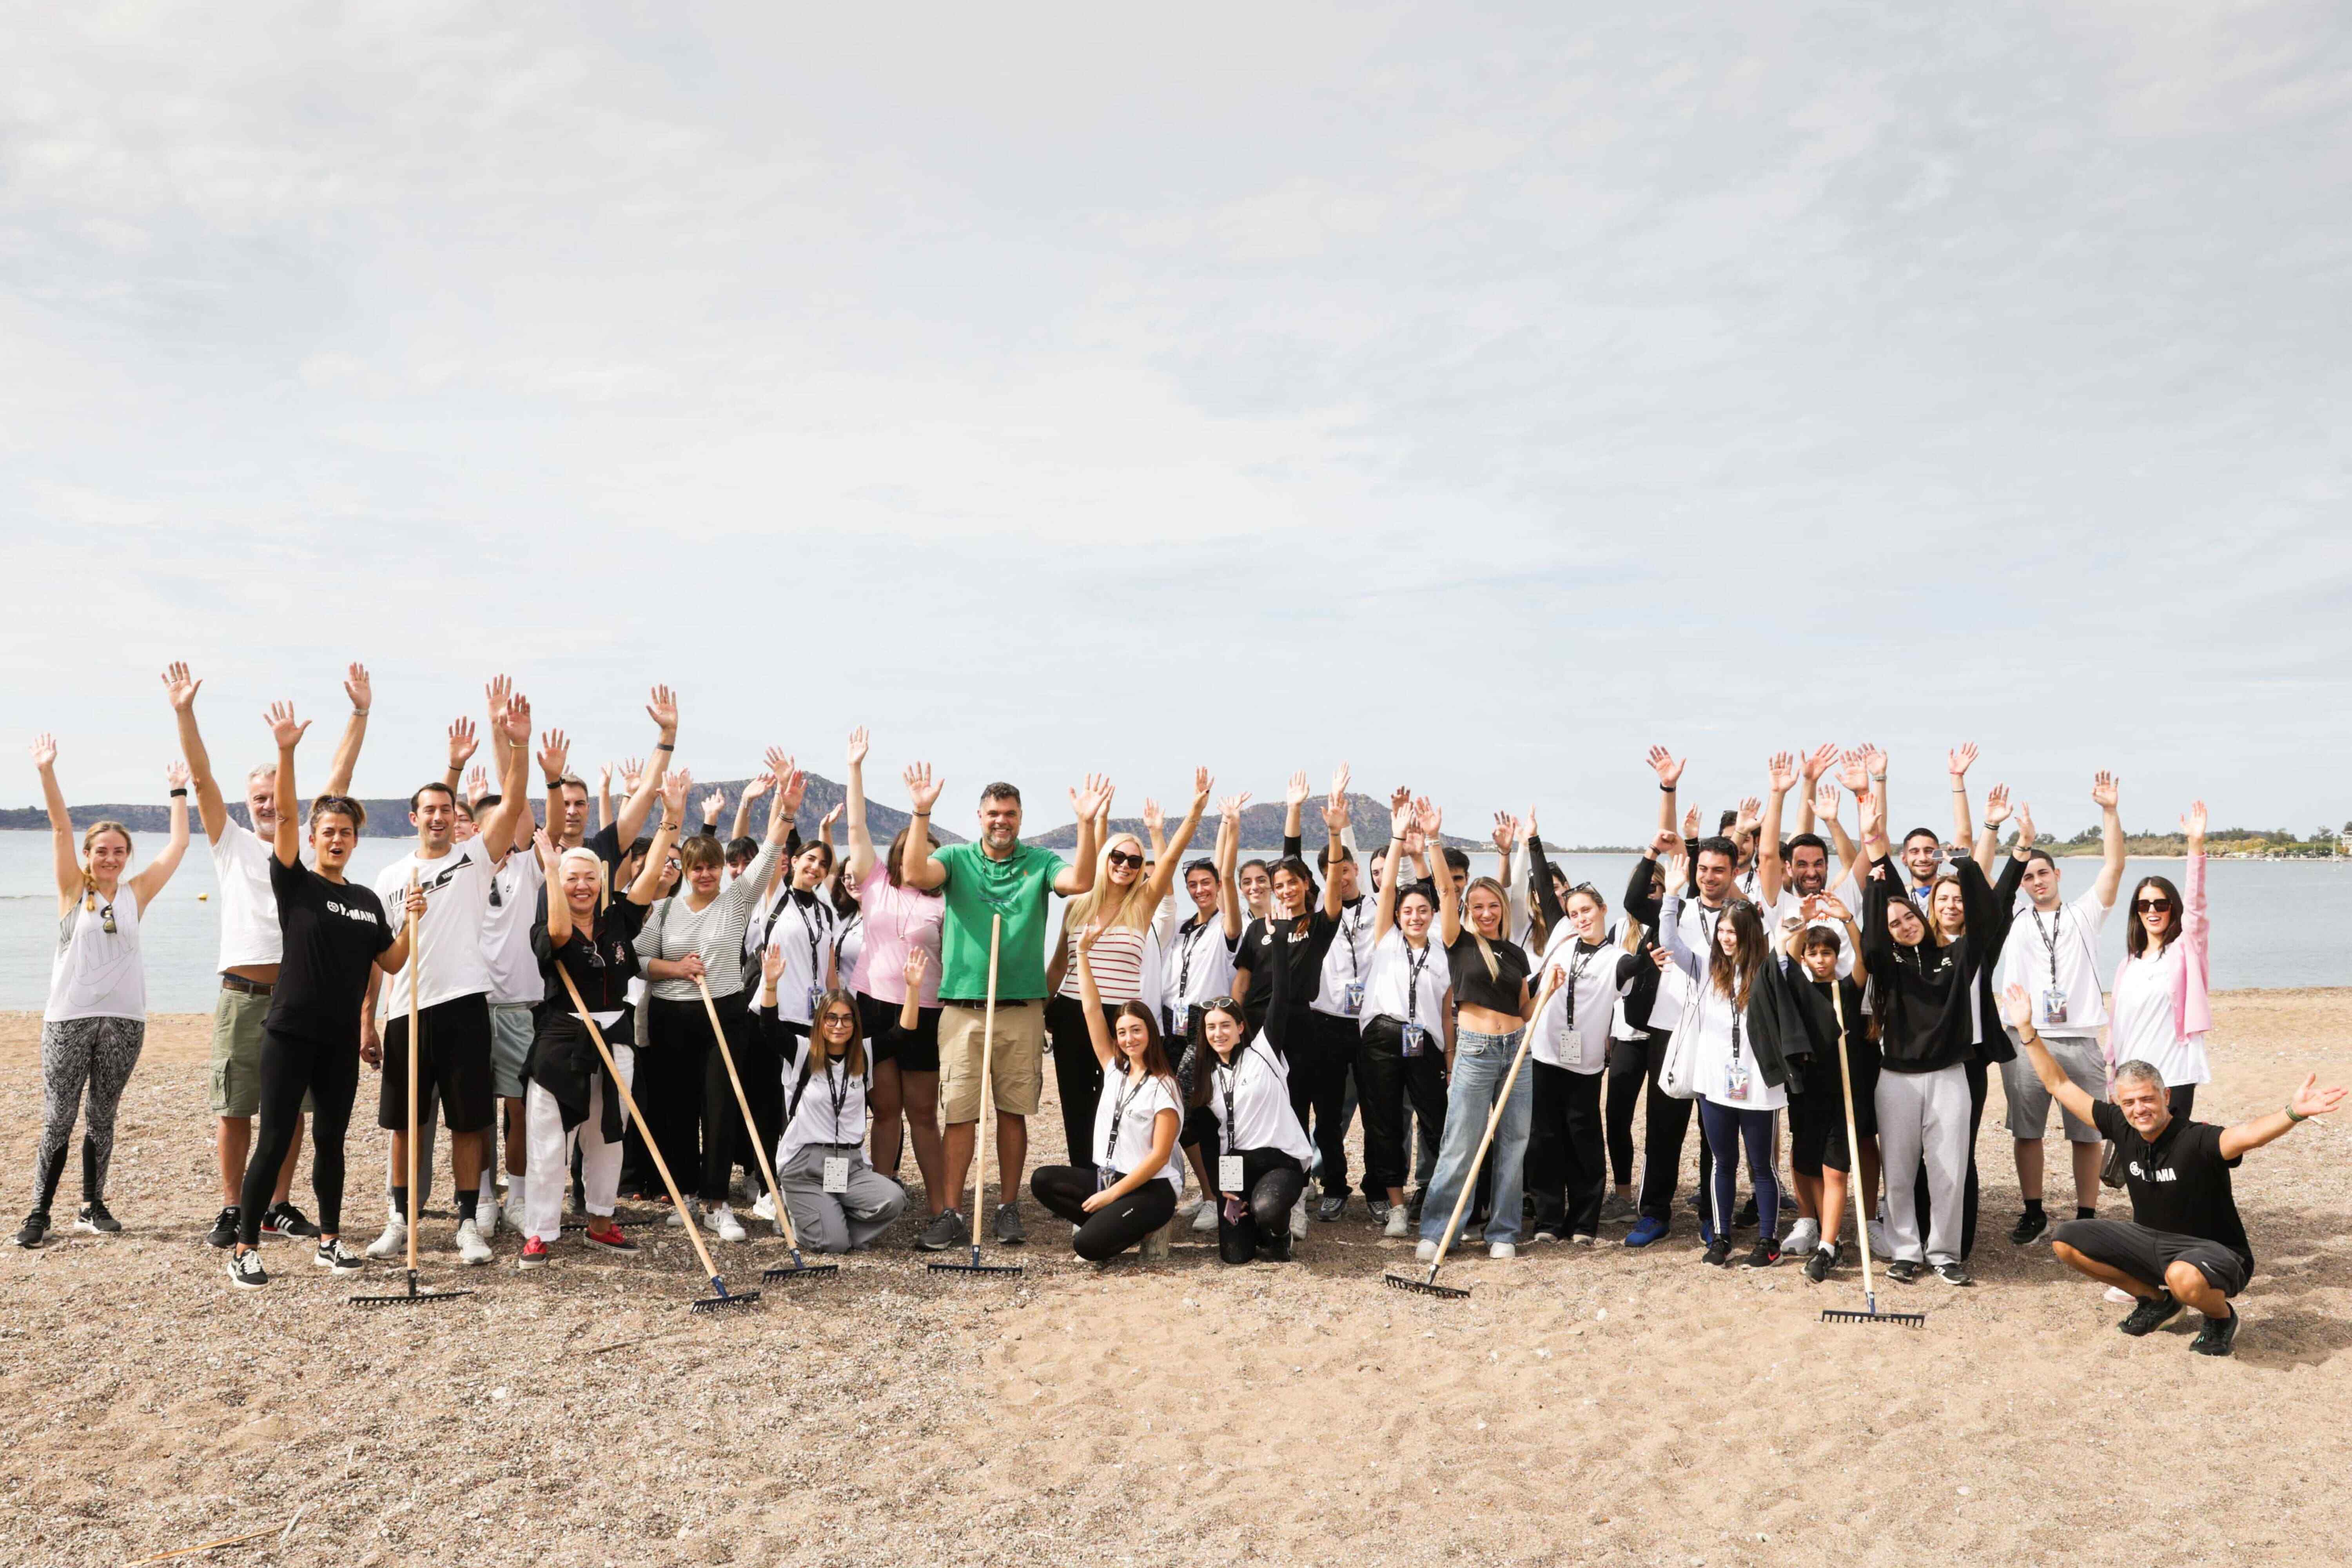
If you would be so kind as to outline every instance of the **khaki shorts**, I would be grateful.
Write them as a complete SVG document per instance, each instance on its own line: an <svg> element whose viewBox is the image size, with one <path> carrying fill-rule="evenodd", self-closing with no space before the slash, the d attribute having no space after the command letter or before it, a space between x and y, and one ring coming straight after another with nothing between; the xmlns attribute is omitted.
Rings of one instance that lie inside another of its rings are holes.
<svg viewBox="0 0 2352 1568"><path fill-rule="evenodd" d="M260 1058L265 1022L272 998L224 988L217 994L212 1038L210 1109L216 1118L251 1119L258 1115L261 1088ZM306 1115L313 1110L312 1099L306 1093L301 1109Z"/></svg>
<svg viewBox="0 0 2352 1568"><path fill-rule="evenodd" d="M1019 1005L998 1005L990 1055L991 1090L994 1107L999 1112L1024 1116L1037 1113L1042 1091L1045 1032L1043 1002L1033 1000ZM986 1011L982 1005L942 1007L939 1026L940 1098L944 1123L977 1122L980 1112L979 1082Z"/></svg>
<svg viewBox="0 0 2352 1568"><path fill-rule="evenodd" d="M490 1004L492 1091L500 1099L520 1099L524 1093L523 1073L535 1038L535 1010L530 1004Z"/></svg>

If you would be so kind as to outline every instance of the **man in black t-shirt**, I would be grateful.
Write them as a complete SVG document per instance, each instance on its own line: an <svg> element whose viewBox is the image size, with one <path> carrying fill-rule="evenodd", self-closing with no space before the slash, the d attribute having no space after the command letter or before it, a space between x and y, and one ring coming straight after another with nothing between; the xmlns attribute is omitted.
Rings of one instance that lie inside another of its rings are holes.
<svg viewBox="0 0 2352 1568"><path fill-rule="evenodd" d="M2134 1220L2074 1220L2050 1232L2056 1258L2087 1276L2128 1291L2139 1303L2118 1327L2134 1337L2150 1333L2188 1306L2202 1314L2205 1324L2191 1347L2198 1354L2231 1354L2239 1319L2227 1300L2243 1289L2254 1262L2232 1195L2231 1172L2247 1152L2276 1140L2303 1121L2335 1110L2347 1094L2344 1087L2319 1088L2311 1074L2283 1110L2229 1128L2172 1117L2162 1075L2146 1061L2126 1061L2116 1069L2112 1103L2094 1101L2052 1057L2032 1026L2032 1005L2023 986L2011 985L2003 992L2002 1009L2042 1082L2069 1112L2092 1124L2123 1152Z"/></svg>

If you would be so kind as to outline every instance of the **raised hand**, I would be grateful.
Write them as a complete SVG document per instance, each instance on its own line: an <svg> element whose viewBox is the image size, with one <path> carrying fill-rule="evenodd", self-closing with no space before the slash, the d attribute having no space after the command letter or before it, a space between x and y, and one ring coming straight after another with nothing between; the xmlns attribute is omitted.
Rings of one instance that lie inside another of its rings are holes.
<svg viewBox="0 0 2352 1568"><path fill-rule="evenodd" d="M265 721L270 731L274 742L280 751L290 750L299 744L309 727L309 721L297 721L293 705L286 700L271 704L265 713ZM48 742L50 761L55 759L55 742L45 735L36 742L36 760L37 764L46 767L47 763L42 762L38 754L41 742Z"/></svg>
<svg viewBox="0 0 2352 1568"><path fill-rule="evenodd" d="M656 685L651 689L646 711L666 739L673 738L678 722L677 700L671 689L664 685Z"/></svg>
<svg viewBox="0 0 2352 1568"><path fill-rule="evenodd" d="M1686 841L1695 842L1699 835L1700 818L1698 809L1694 806L1686 810L1683 819L1682 829L1682 837Z"/></svg>
<svg viewBox="0 0 2352 1568"><path fill-rule="evenodd" d="M1650 845L1650 858L1662 860L1682 844L1682 837L1671 829L1660 829L1654 837Z"/></svg>
<svg viewBox="0 0 2352 1568"><path fill-rule="evenodd" d="M1688 886L1690 857L1678 847L1670 853L1664 866L1667 889L1671 892L1678 892Z"/></svg>
<svg viewBox="0 0 2352 1568"><path fill-rule="evenodd" d="M1412 828L1413 820L1411 795L1408 790L1401 787L1391 795L1391 838L1403 838Z"/></svg>
<svg viewBox="0 0 2352 1568"><path fill-rule="evenodd" d="M777 780L772 773L761 772L746 782L741 797L746 802L753 801L763 796L777 784Z"/></svg>
<svg viewBox="0 0 2352 1568"><path fill-rule="evenodd" d="M1344 760L1334 771L1330 791L1330 797L1343 805L1352 778L1349 766Z"/></svg>
<svg viewBox="0 0 2352 1568"><path fill-rule="evenodd" d="M1813 800L1816 816L1824 821L1832 823L1837 819L1842 797L1838 784L1833 780L1823 779L1818 784L1814 793Z"/></svg>
<svg viewBox="0 0 2352 1568"><path fill-rule="evenodd" d="M1858 808L1864 838L1883 837L1885 829L1885 799L1874 786L1864 791L1858 800Z"/></svg>
<svg viewBox="0 0 2352 1568"><path fill-rule="evenodd" d="M1886 773L1888 760L1886 752L1874 742L1864 742L1863 748L1863 759L1867 772L1874 777Z"/></svg>
<svg viewBox="0 0 2352 1568"><path fill-rule="evenodd" d="M2025 988L2020 984L2011 984L2001 991L2000 998L2001 1015L2006 1022L2021 1032L2032 1025L2032 1003Z"/></svg>
<svg viewBox="0 0 2352 1568"><path fill-rule="evenodd" d="M846 764L853 768L861 767L868 755L869 739L867 729L861 726L852 730L848 735L845 757Z"/></svg>
<svg viewBox="0 0 2352 1568"><path fill-rule="evenodd" d="M1291 775L1286 789L1285 803L1286 808L1301 807L1310 794L1306 773L1301 769Z"/></svg>
<svg viewBox="0 0 2352 1568"><path fill-rule="evenodd" d="M1858 797L1864 792L1868 782L1867 772L1863 752L1856 749L1847 749L1840 754L1839 782L1846 791Z"/></svg>
<svg viewBox="0 0 2352 1568"><path fill-rule="evenodd" d="M2189 812L2180 819L2189 853L2200 852L2207 829L2208 816L2205 803L2200 799L2193 801Z"/></svg>
<svg viewBox="0 0 2352 1568"><path fill-rule="evenodd" d="M787 818L796 816L804 798L807 785L807 775L793 764L793 759L786 758L786 770L780 774L778 808Z"/></svg>
<svg viewBox="0 0 2352 1568"><path fill-rule="evenodd" d="M469 718L460 717L451 722L447 729L447 754L449 766L454 769L462 768L476 752L478 743L475 726Z"/></svg>
<svg viewBox="0 0 2352 1568"><path fill-rule="evenodd" d="M931 811L944 787L944 778L934 782L930 763L918 763L908 765L902 775L915 812L923 813ZM776 760L772 753L770 760L772 769Z"/></svg>
<svg viewBox="0 0 2352 1568"><path fill-rule="evenodd" d="M678 769L666 773L658 787L663 804L663 822L683 824L691 782L690 770Z"/></svg>
<svg viewBox="0 0 2352 1568"><path fill-rule="evenodd" d="M1226 822L1238 825L1246 805L1252 797L1250 791L1223 797L1218 804L1221 817Z"/></svg>
<svg viewBox="0 0 2352 1568"><path fill-rule="evenodd" d="M175 758L166 768L167 787L175 790L187 788L193 774L184 762Z"/></svg>
<svg viewBox="0 0 2352 1568"><path fill-rule="evenodd" d="M1799 773L1799 763L1795 752L1782 752L1774 754L1768 762L1768 785L1776 796L1783 795L1795 785Z"/></svg>
<svg viewBox="0 0 2352 1568"><path fill-rule="evenodd" d="M1662 789L1670 790L1676 788L1688 759L1675 759L1664 746L1654 744L1648 751L1646 760L1656 774Z"/></svg>
<svg viewBox="0 0 2352 1568"><path fill-rule="evenodd" d="M599 766L599 782L600 791L609 792L614 773L613 763L607 763Z"/></svg>
<svg viewBox="0 0 2352 1568"><path fill-rule="evenodd" d="M369 674L364 666L356 661L348 666L347 674L342 685L355 714L364 717L372 708L372 685Z"/></svg>
<svg viewBox="0 0 2352 1568"><path fill-rule="evenodd" d="M43 732L35 737L30 747L30 755L37 770L46 773L53 767L58 754L58 749L53 734Z"/></svg>
<svg viewBox="0 0 2352 1568"><path fill-rule="evenodd" d="M564 731L557 728L543 734L536 759L543 778L550 781L560 781L565 776L569 763L569 741ZM636 774L631 773L625 780L627 787L634 791Z"/></svg>
<svg viewBox="0 0 2352 1568"><path fill-rule="evenodd" d="M550 832L543 826L534 831L533 844L542 868L551 883L555 880L559 870L562 852Z"/></svg>
<svg viewBox="0 0 2352 1568"><path fill-rule="evenodd" d="M625 794L634 795L644 772L645 765L642 759L635 757L625 758L620 765L620 775Z"/></svg>
<svg viewBox="0 0 2352 1568"><path fill-rule="evenodd" d="M919 994L929 966L928 950L918 945L909 948L902 973L909 994Z"/></svg>
<svg viewBox="0 0 2352 1568"><path fill-rule="evenodd" d="M2017 808L2018 828L2018 847L2021 850L2031 849L2036 841L2036 836L2029 803L2021 803Z"/></svg>
<svg viewBox="0 0 2352 1568"><path fill-rule="evenodd" d="M1948 769L1954 781L1962 780L1979 755L1979 747L1971 741L1948 752Z"/></svg>
<svg viewBox="0 0 2352 1568"><path fill-rule="evenodd" d="M1809 901L1813 904L1819 916L1844 923L1852 922L1853 915L1842 900L1832 895L1824 893L1816 896Z"/></svg>
<svg viewBox="0 0 2352 1568"><path fill-rule="evenodd" d="M1194 783L1194 803L1204 806L1211 796L1213 782L1210 770L1204 765L1196 766Z"/></svg>
<svg viewBox="0 0 2352 1568"><path fill-rule="evenodd" d="M503 716L503 730L507 740L512 746L524 747L530 743L532 710L527 696L518 692L509 697Z"/></svg>
<svg viewBox="0 0 2352 1568"><path fill-rule="evenodd" d="M501 674L493 677L485 686L486 708L495 721L505 712L511 700L514 688L510 677Z"/></svg>
<svg viewBox="0 0 2352 1568"><path fill-rule="evenodd" d="M488 793L488 780L486 769L479 763L475 763L468 770L465 780L467 801L469 805L479 800Z"/></svg>
<svg viewBox="0 0 2352 1568"><path fill-rule="evenodd" d="M2347 1092L2345 1087L2330 1087L2323 1089L2317 1086L2315 1074L2308 1074L2289 1104L2297 1116L2307 1118L2331 1113L2343 1103Z"/></svg>
<svg viewBox="0 0 2352 1568"><path fill-rule="evenodd" d="M1801 768L1802 776L1809 790L1814 789L1822 778L1838 763L1839 750L1833 743L1825 742L1803 758Z"/></svg>
<svg viewBox="0 0 2352 1568"><path fill-rule="evenodd" d="M1537 821L1536 808L1532 805L1528 807L1523 821L1525 838L1531 840L1539 837L1539 833Z"/></svg>
<svg viewBox="0 0 2352 1568"><path fill-rule="evenodd" d="M763 946L761 952L761 971L763 987L772 988L780 981L784 966L784 957L781 948L772 943Z"/></svg>
<svg viewBox="0 0 2352 1568"><path fill-rule="evenodd" d="M1443 810L1426 797L1420 797L1414 803L1414 821L1426 841L1434 848L1442 847Z"/></svg>
<svg viewBox="0 0 2352 1568"><path fill-rule="evenodd" d="M714 789L703 799L701 810L706 825L715 824L726 803L726 796L723 790Z"/></svg>
<svg viewBox="0 0 2352 1568"><path fill-rule="evenodd" d="M1160 836L1164 827L1164 817L1156 797L1146 797L1143 803L1141 819L1146 829L1148 837Z"/></svg>
<svg viewBox="0 0 2352 1568"><path fill-rule="evenodd" d="M1106 812L1115 794L1115 787L1107 776L1089 773L1086 778L1082 786L1069 791L1069 801L1077 820L1082 823Z"/></svg>
<svg viewBox="0 0 2352 1568"><path fill-rule="evenodd" d="M1517 841L1518 828L1517 819L1504 812L1498 811L1494 814L1492 838L1500 855L1507 858L1510 856Z"/></svg>
<svg viewBox="0 0 2352 1568"><path fill-rule="evenodd" d="M2119 797L2119 781L2109 772L2102 770L2095 774L2091 797L2103 810L2116 808Z"/></svg>
<svg viewBox="0 0 2352 1568"><path fill-rule="evenodd" d="M844 803L836 803L823 815L819 826L819 837L829 841L832 831L843 814Z"/></svg>
<svg viewBox="0 0 2352 1568"><path fill-rule="evenodd" d="M1759 797L1747 797L1741 802L1735 818L1735 831L1745 833L1755 832L1759 826L1762 803Z"/></svg>
<svg viewBox="0 0 2352 1568"><path fill-rule="evenodd" d="M1997 827L2006 821L2011 811L2010 787L2003 784L1997 784L1988 792L1982 826L1990 828Z"/></svg>
<svg viewBox="0 0 2352 1568"><path fill-rule="evenodd" d="M175 662L167 666L162 676L170 705L175 712L190 712L202 681L191 677L188 666L184 662Z"/></svg>

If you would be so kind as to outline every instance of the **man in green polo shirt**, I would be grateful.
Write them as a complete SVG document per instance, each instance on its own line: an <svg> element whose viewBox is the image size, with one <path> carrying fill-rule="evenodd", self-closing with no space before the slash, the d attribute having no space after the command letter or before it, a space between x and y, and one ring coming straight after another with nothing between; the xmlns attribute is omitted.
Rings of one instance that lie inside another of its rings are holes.
<svg viewBox="0 0 2352 1568"><path fill-rule="evenodd" d="M917 763L904 774L915 810L901 876L908 886L944 892L939 1095L945 1120L946 1186L952 1200L961 1196L972 1156L982 1099L980 1075L989 976L992 929L998 919L995 1033L989 1064L1000 1162L1000 1198L993 1232L997 1243L1015 1246L1026 1240L1016 1204L1026 1155L1026 1116L1037 1111L1042 1089L1046 987L1044 949L1050 893L1070 898L1090 890L1095 874L1098 822L1114 793L1108 780L1093 774L1069 795L1078 827L1075 866L1040 847L1021 844L1022 800L1017 787L1003 781L986 785L978 805L979 840L934 849L928 828L943 781L934 783L929 763ZM934 1218L919 1241L927 1251L970 1245L965 1218L951 1206Z"/></svg>

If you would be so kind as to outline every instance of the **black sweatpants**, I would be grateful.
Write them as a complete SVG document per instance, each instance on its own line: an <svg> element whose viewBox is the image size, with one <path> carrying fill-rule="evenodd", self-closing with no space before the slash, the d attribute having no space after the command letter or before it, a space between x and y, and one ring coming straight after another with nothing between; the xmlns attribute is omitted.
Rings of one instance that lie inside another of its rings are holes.
<svg viewBox="0 0 2352 1568"><path fill-rule="evenodd" d="M1607 1173L1601 1105L1603 1073L1585 1074L1532 1060L1532 1126L1546 1134L1548 1169L1538 1173L1531 1159L1527 1186L1536 1198L1536 1226L1563 1236L1597 1236Z"/></svg>
<svg viewBox="0 0 2352 1568"><path fill-rule="evenodd" d="M1083 1205L1097 1190L1097 1172L1092 1166L1055 1165L1037 1168L1031 1176L1031 1195L1050 1212L1079 1227L1072 1244L1078 1256L1089 1261L1102 1262L1135 1246L1172 1220L1177 1199L1171 1184L1155 1177L1117 1201L1089 1215Z"/></svg>
<svg viewBox="0 0 2352 1568"><path fill-rule="evenodd" d="M1606 1147L1615 1185L1632 1187L1636 1175L1633 1122L1651 1070L1650 1045L1646 1036L1628 1040L1612 1039L1608 1047L1605 1121Z"/></svg>
<svg viewBox="0 0 2352 1568"><path fill-rule="evenodd" d="M1977 1137L1989 1094L1989 1068L1985 1060L1975 1059L1963 1064L1970 1095L1969 1158L1964 1189L1960 1256L1963 1261L1972 1254L1979 1213L1979 1183L1976 1154ZM1930 1210L1926 1161L1922 1160L1915 1185L1916 1214L1926 1215Z"/></svg>
<svg viewBox="0 0 2352 1568"><path fill-rule="evenodd" d="M1404 1110L1409 1097L1415 1115L1442 1142L1446 1103L1443 1038L1432 1037L1420 1055L1409 1058L1402 1054L1402 1026L1397 1019L1382 1016L1366 1020L1360 1037L1355 1069L1364 1134L1366 1171L1361 1189L1368 1197L1386 1201L1390 1188L1403 1189L1410 1174L1404 1140Z"/></svg>
<svg viewBox="0 0 2352 1568"><path fill-rule="evenodd" d="M1671 1031L1645 1031L1643 1042L1646 1080L1643 1159L1638 1195L1641 1215L1670 1225L1684 1143L1688 1131L1695 1102L1668 1095L1658 1087L1658 1074L1671 1040ZM1700 1152L1700 1192L1705 1192L1712 1165L1702 1137Z"/></svg>
<svg viewBox="0 0 2352 1568"><path fill-rule="evenodd" d="M1076 999L1057 995L1045 1001L1044 1021L1049 1042L1064 1131L1066 1157L1076 1166L1092 1157L1094 1119L1105 1079L1101 1066L1094 1054L1083 1003ZM1105 1007L1105 1019L1108 1024L1114 1010Z"/></svg>
<svg viewBox="0 0 2352 1568"><path fill-rule="evenodd" d="M1272 1261L1289 1261L1292 1241L1288 1217L1304 1191L1307 1173L1297 1160L1277 1149L1242 1150L1244 1198L1238 1195L1219 1200L1218 1246L1222 1261L1233 1265L1247 1264L1261 1257Z"/></svg>
<svg viewBox="0 0 2352 1568"><path fill-rule="evenodd" d="M1356 1020L1309 1011L1288 1031L1286 1045L1291 1105L1302 1129L1308 1129L1320 1155L1321 1184L1326 1194L1344 1194L1348 1190L1346 1141L1348 1121L1344 1113L1360 1032Z"/></svg>
<svg viewBox="0 0 2352 1568"><path fill-rule="evenodd" d="M328 1045L265 1029L261 1045L259 1127L240 1189L239 1238L247 1247L258 1243L259 1227L278 1173L298 1130L306 1093L312 1100L312 1172L321 1235L340 1235L340 1212L344 1183L346 1134L359 1081L359 1049L356 1036L345 1043Z"/></svg>
<svg viewBox="0 0 2352 1568"><path fill-rule="evenodd" d="M727 1060L716 1047L705 1051L702 1092L703 1142L699 1196L706 1205L728 1202L732 1173L740 1164L752 1191L764 1192L765 1184L752 1140L773 1160L782 1122L782 1060L739 994L713 1000L754 1121L747 1129L727 1071ZM786 1026L797 1037L805 1038L805 1027ZM702 1019L704 1038L709 1037L707 1015Z"/></svg>
<svg viewBox="0 0 2352 1568"><path fill-rule="evenodd" d="M644 1118L646 1141L656 1150L683 1194L690 1196L698 1190L702 1166L702 1114L705 1099L705 1071L710 1053L711 1033L699 998L687 1002L648 997L646 1011L646 1030L635 1057L632 1091ZM660 1179L649 1157L642 1175L646 1192L661 1191Z"/></svg>

